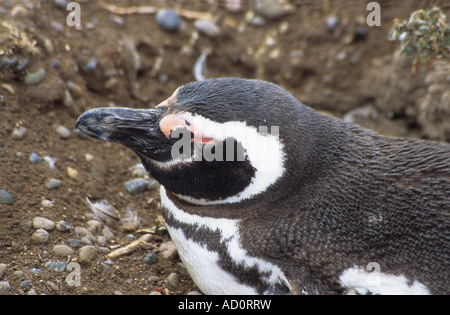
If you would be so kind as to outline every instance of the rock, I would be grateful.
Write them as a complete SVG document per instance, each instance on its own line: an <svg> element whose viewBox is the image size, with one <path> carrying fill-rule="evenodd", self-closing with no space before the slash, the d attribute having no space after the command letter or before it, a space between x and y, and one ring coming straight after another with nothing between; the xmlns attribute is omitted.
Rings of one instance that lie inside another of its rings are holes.
<svg viewBox="0 0 450 315"><path fill-rule="evenodd" d="M9 204L7 205L14 203L14 199L12 195L8 192L4 190L0 189L0 204Z"/></svg>
<svg viewBox="0 0 450 315"><path fill-rule="evenodd" d="M74 178L78 177L78 172L77 170L70 167L67 167L67 172L69 177Z"/></svg>
<svg viewBox="0 0 450 315"><path fill-rule="evenodd" d="M68 129L64 126L60 125L61 126L57 126L55 130L59 136L63 139L68 139L70 136L70 130Z"/></svg>
<svg viewBox="0 0 450 315"><path fill-rule="evenodd" d="M67 107L72 107L74 105L74 101L71 94L70 93L68 89L65 89L64 94L63 105Z"/></svg>
<svg viewBox="0 0 450 315"><path fill-rule="evenodd" d="M31 290L32 282L31 280L24 280L20 282L20 285L19 285L22 290L28 291L30 288Z"/></svg>
<svg viewBox="0 0 450 315"><path fill-rule="evenodd" d="M114 234L109 228L105 226L102 230L102 234L106 239L106 240L110 242L114 240L115 239L115 235Z"/></svg>
<svg viewBox="0 0 450 315"><path fill-rule="evenodd" d="M152 264L156 263L158 259L156 254L152 252L151 252L145 256L144 261L144 262L148 264Z"/></svg>
<svg viewBox="0 0 450 315"><path fill-rule="evenodd" d="M39 164L41 160L41 158L37 153L33 152L32 152L29 157L30 161L34 164Z"/></svg>
<svg viewBox="0 0 450 315"><path fill-rule="evenodd" d="M225 3L225 9L230 12L233 13L237 13L241 11L242 11L242 5L241 0L226 0Z"/></svg>
<svg viewBox="0 0 450 315"><path fill-rule="evenodd" d="M33 220L33 227L36 229L43 229L47 231L50 231L54 229L55 228L55 224L53 221L43 217L35 217Z"/></svg>
<svg viewBox="0 0 450 315"><path fill-rule="evenodd" d="M94 71L97 68L98 64L98 59L95 57L93 57L85 64L84 69L85 71L89 73Z"/></svg>
<svg viewBox="0 0 450 315"><path fill-rule="evenodd" d="M50 200L45 199L41 201L41 206L44 208L50 208L54 206L53 202Z"/></svg>
<svg viewBox="0 0 450 315"><path fill-rule="evenodd" d="M7 281L0 281L0 295L4 295L8 294L8 293L10 289L10 283Z"/></svg>
<svg viewBox="0 0 450 315"><path fill-rule="evenodd" d="M92 233L86 228L82 227L76 227L75 230L76 235L80 236L80 238L86 237L86 238L90 240L90 242L94 242L96 239Z"/></svg>
<svg viewBox="0 0 450 315"><path fill-rule="evenodd" d="M67 7L67 4L70 2L67 0L55 0L53 1L56 6L60 9L65 11Z"/></svg>
<svg viewBox="0 0 450 315"><path fill-rule="evenodd" d="M69 232L72 228L68 223L62 220L63 221L59 221L56 225L56 230L62 232Z"/></svg>
<svg viewBox="0 0 450 315"><path fill-rule="evenodd" d="M38 275L37 276L41 274L42 272L42 270L37 268L31 268L27 269L34 275Z"/></svg>
<svg viewBox="0 0 450 315"><path fill-rule="evenodd" d="M87 229L91 232L96 234L100 232L102 228L102 223L100 221L94 220L89 220L87 223Z"/></svg>
<svg viewBox="0 0 450 315"><path fill-rule="evenodd" d="M82 244L80 240L76 239L69 239L67 240L67 244L68 244L73 247L78 247L82 245L80 244Z"/></svg>
<svg viewBox="0 0 450 315"><path fill-rule="evenodd" d="M180 28L181 22L181 18L174 10L168 9L161 9L157 12L156 16L156 20L159 25L162 29L166 31L173 32L178 31Z"/></svg>
<svg viewBox="0 0 450 315"><path fill-rule="evenodd" d="M339 22L338 16L332 15L328 17L327 16L326 23L327 27L330 31L334 31L336 28Z"/></svg>
<svg viewBox="0 0 450 315"><path fill-rule="evenodd" d="M5 274L6 274L7 268L6 264L2 264L4 263L0 264L0 280L2 280Z"/></svg>
<svg viewBox="0 0 450 315"><path fill-rule="evenodd" d="M86 245L87 246L83 246L80 250L79 259L80 257L80 262L89 262L93 260L96 256L97 255L96 250L94 246Z"/></svg>
<svg viewBox="0 0 450 315"><path fill-rule="evenodd" d="M66 271L67 267L67 263L63 261L59 261L53 262L55 261L50 261L44 264L44 265L48 270L56 272L62 272Z"/></svg>
<svg viewBox="0 0 450 315"><path fill-rule="evenodd" d="M37 245L41 245L46 244L49 238L49 233L44 229L38 229L32 234L31 239L32 243L36 244Z"/></svg>
<svg viewBox="0 0 450 315"><path fill-rule="evenodd" d="M55 245L53 249L53 253L57 256L63 257L75 255L73 249L66 245Z"/></svg>
<svg viewBox="0 0 450 315"><path fill-rule="evenodd" d="M160 250L162 254L165 259L170 260L174 259L177 253L177 250L173 241L170 241L163 243L159 246L159 250Z"/></svg>
<svg viewBox="0 0 450 315"><path fill-rule="evenodd" d="M27 128L22 126L18 126L20 127L16 127L12 130L11 137L15 140L20 140L25 138L28 132Z"/></svg>
<svg viewBox="0 0 450 315"><path fill-rule="evenodd" d="M205 19L201 20L196 20L194 23L195 28L202 34L206 36L211 38L215 38L219 36L221 32L220 28L211 20Z"/></svg>
<svg viewBox="0 0 450 315"><path fill-rule="evenodd" d="M124 186L127 191L133 194L140 194L146 190L149 183L149 181L143 178L138 178L136 179L130 180L124 183Z"/></svg>
<svg viewBox="0 0 450 315"><path fill-rule="evenodd" d="M45 187L50 190L58 188L62 185L62 181L57 179L51 178L46 182Z"/></svg>
<svg viewBox="0 0 450 315"><path fill-rule="evenodd" d="M25 221L27 222L23 222L19 224L19 227L24 231L22 232L28 233L32 230L33 226L32 221Z"/></svg>
<svg viewBox="0 0 450 315"><path fill-rule="evenodd" d="M25 76L25 83L28 85L34 85L38 84L43 81L43 80L45 76L46 72L44 68L39 68L36 72L30 73Z"/></svg>
<svg viewBox="0 0 450 315"><path fill-rule="evenodd" d="M277 19L282 17L290 13L294 12L295 8L291 5L285 0L255 0L254 5L255 11L259 14L265 18L272 19Z"/></svg>
<svg viewBox="0 0 450 315"><path fill-rule="evenodd" d="M167 280L170 286L177 286L178 284L179 278L177 274L178 273L171 273L167 278Z"/></svg>

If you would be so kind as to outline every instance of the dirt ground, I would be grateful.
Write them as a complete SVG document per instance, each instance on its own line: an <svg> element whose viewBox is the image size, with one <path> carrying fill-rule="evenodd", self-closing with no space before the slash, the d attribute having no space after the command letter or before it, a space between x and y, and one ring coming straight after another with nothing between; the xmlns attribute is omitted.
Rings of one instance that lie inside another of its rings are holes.
<svg viewBox="0 0 450 315"><path fill-rule="evenodd" d="M193 68L201 53L208 49L206 77L232 76L265 79L283 86L304 103L316 109L354 121L388 135L415 137L444 141L450 141L450 109L438 107L446 100L450 100L450 83L448 62L420 68L416 76L411 75L412 57L398 57L399 43L387 40L394 18L405 19L415 10L436 4L450 17L450 7L446 1L381 1L381 26L369 27L366 23L368 1L288 1L294 9L274 21L266 17L263 25L249 13L251 1L241 0L241 12L231 12L224 1L152 1L132 0L104 1L120 7L151 5L161 8L166 7L212 14L221 33L213 38L200 34L196 39L193 19L184 11L179 32L168 32L161 29L153 14L116 14L101 6L101 1L81 1L81 28L66 25L67 11L55 1L12 0L0 2L0 114L0 188L9 192L14 198L13 204L0 204L0 263L7 266L0 280L11 285L6 294L156 294L185 294L198 291L178 258L165 258L158 246L171 240L163 228L158 230L149 242L152 246L143 246L128 255L108 260L106 253L130 243L142 234L139 230L161 227L157 189L148 187L140 196L125 191L124 183L138 176L130 169L140 161L131 151L119 145L87 139L73 132L77 117L88 109L101 106L125 106L139 108L151 108L170 96L179 85L195 80ZM89 263L80 261L79 247L73 247L75 254L67 258L56 257L53 247L81 237L75 233L75 227L87 227L92 215L85 198L93 201L106 200L121 213L132 206L137 216L136 224L124 231L123 222L104 223L116 236L105 245L94 244L95 248L104 247ZM46 244L35 245L30 239L35 229L25 225L36 217L44 217L56 222L65 221L73 228L66 232L51 230ZM81 285L69 286L66 281L69 271L57 272L48 270L45 265L49 260L81 263ZM53 171L43 159L34 165L29 158L34 151L42 158L48 156L57 160ZM27 79L41 68L46 72L41 82L31 84ZM62 180L62 186L49 190L45 185L50 178ZM144 257L153 250L158 260L151 264L144 261ZM14 128L26 127L27 133L14 140ZM68 137L57 132L57 126L64 126L71 132ZM29 268L38 268L43 272L35 276ZM177 281L168 276L173 273L179 275ZM32 285L23 284L29 279Z"/></svg>

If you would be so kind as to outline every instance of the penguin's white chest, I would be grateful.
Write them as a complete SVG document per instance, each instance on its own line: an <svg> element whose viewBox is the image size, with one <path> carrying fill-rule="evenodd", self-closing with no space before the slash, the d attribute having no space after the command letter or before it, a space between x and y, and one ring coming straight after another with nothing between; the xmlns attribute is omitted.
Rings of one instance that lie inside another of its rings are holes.
<svg viewBox="0 0 450 315"><path fill-rule="evenodd" d="M208 294L238 294L243 295L258 294L257 289L242 282L234 275L225 269L221 263L219 251L212 246L208 246L208 240L201 240L188 237L184 230L180 227L172 226L166 223L169 233L177 248L179 255L186 267L193 280L203 293ZM278 282L288 286L288 281L279 267L260 258L249 256L246 251L241 245L239 233L239 220L219 219L206 217L190 214L176 207L174 203L167 197L164 187L161 187L161 206L178 222L194 227L195 230L208 230L220 236L214 240L216 244L220 244L222 253L226 252L236 266L242 266L248 268L256 268L260 273L264 275L262 280L270 286L275 286Z"/></svg>

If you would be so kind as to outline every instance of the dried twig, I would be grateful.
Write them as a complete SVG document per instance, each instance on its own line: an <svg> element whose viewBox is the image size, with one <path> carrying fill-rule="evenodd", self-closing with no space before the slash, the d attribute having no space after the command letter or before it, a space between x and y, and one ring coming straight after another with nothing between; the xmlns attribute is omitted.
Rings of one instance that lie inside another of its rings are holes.
<svg viewBox="0 0 450 315"><path fill-rule="evenodd" d="M155 14L158 10L158 8L154 6L139 6L121 7L114 5L105 3L101 3L101 6L105 9L113 13L121 15L138 14ZM190 10L175 8L174 11L176 11L179 15L188 19L213 19L214 16L210 13L206 12L202 12Z"/></svg>
<svg viewBox="0 0 450 315"><path fill-rule="evenodd" d="M127 245L116 250L112 252L107 255L108 258L115 258L129 254L137 250L138 248L143 247L154 249L157 249L158 247L154 245L148 243L148 242L153 236L150 234L145 234L138 239Z"/></svg>

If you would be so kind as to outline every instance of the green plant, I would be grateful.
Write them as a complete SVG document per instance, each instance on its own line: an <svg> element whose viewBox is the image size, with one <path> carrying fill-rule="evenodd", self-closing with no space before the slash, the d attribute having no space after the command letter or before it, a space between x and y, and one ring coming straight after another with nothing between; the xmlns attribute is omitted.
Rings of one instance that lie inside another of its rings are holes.
<svg viewBox="0 0 450 315"><path fill-rule="evenodd" d="M413 73L415 73L421 61L430 63L436 59L450 59L450 29L447 23L447 17L440 8L436 7L431 9L419 10L412 13L409 20L401 22L396 19L393 26L392 40L399 40L401 44L400 54L417 54L413 66Z"/></svg>

